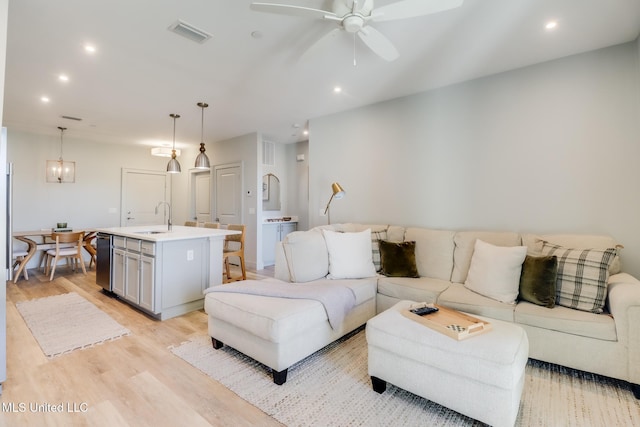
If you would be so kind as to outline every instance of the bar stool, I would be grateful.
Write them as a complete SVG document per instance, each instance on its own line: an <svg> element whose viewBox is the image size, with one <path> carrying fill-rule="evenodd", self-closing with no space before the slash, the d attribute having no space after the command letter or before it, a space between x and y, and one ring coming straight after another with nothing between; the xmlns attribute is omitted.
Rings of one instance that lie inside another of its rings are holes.
<svg viewBox="0 0 640 427"><path fill-rule="evenodd" d="M241 280L246 280L246 273L244 255L245 225L228 224L227 230L241 231L241 234L228 235L225 239L225 245L223 251L223 257L226 275L226 281L227 283L233 280L240 280L240 278L232 278L230 272L229 257L238 257L240 261L241 272L242 272Z"/></svg>

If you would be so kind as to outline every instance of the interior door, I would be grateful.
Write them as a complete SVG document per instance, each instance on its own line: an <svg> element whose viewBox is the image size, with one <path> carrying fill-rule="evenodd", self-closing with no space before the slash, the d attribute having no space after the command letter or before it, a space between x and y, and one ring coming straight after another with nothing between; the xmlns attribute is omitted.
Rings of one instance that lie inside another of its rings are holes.
<svg viewBox="0 0 640 427"><path fill-rule="evenodd" d="M164 205L157 215L155 209L159 202L167 200L168 182L169 178L166 172L129 169L122 169L122 179L121 226L128 226L162 224L165 222Z"/></svg>
<svg viewBox="0 0 640 427"><path fill-rule="evenodd" d="M216 220L223 224L242 224L242 173L240 165L230 165L226 166L217 166L215 169L215 175L216 179L215 184L215 198Z"/></svg>
<svg viewBox="0 0 640 427"><path fill-rule="evenodd" d="M192 172L190 185L191 189L191 217L199 223L207 222L211 222L211 175L209 171L196 171Z"/></svg>

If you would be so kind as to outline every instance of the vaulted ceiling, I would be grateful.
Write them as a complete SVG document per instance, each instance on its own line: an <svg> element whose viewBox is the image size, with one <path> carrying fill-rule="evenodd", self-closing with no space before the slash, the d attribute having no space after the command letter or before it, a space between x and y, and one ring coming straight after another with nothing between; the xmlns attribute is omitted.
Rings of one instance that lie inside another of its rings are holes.
<svg viewBox="0 0 640 427"><path fill-rule="evenodd" d="M158 145L172 140L173 122L169 113L181 114L176 126L177 145L199 143L201 128L201 111L196 102L208 102L204 117L204 141L216 141L256 131L277 142L292 142L307 138L301 133L309 119L385 100L591 50L635 40L640 32L640 0L467 0L458 8L422 17L371 24L395 45L400 57L391 63L375 55L353 34L341 32L302 56L312 43L337 24L298 16L284 16L250 10L251 0L118 0L102 1L70 0L10 0L3 126L43 134L58 134L57 126L68 127L67 135L91 140L129 144ZM167 29L180 20L214 36L204 43L197 43ZM270 0L331 11L332 2L320 0ZM395 0L374 0L377 8L390 4ZM544 27L551 20L558 24L552 31ZM85 51L85 44L93 44L95 53ZM333 92L336 86L343 88L340 93Z"/></svg>

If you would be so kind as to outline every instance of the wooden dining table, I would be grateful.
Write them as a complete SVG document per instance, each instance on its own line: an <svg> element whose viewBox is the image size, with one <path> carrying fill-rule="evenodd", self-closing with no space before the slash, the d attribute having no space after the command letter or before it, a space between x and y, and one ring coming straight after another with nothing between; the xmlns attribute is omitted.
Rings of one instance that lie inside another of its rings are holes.
<svg viewBox="0 0 640 427"><path fill-rule="evenodd" d="M45 229L40 230L20 231L13 232L12 236L17 240L24 242L28 245L27 254L21 261L12 282L16 283L20 275L26 267L28 263L38 251L44 251L55 248L55 241L47 241L47 238L51 239L52 233L57 230ZM96 229L87 228L85 229L64 230L66 231L79 232L81 231L85 233L84 242L84 247L91 256L92 260L95 260L96 251L91 245L91 241L96 237Z"/></svg>

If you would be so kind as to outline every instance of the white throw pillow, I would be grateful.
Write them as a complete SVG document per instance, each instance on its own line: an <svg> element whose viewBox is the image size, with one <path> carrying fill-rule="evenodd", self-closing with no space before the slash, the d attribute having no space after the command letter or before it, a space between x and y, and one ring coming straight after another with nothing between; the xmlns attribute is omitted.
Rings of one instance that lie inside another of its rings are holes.
<svg viewBox="0 0 640 427"><path fill-rule="evenodd" d="M329 257L329 277L333 279L352 279L376 276L376 272L372 259L371 230L368 229L364 231L355 233L342 233L329 230L322 230L327 246Z"/></svg>
<svg viewBox="0 0 640 427"><path fill-rule="evenodd" d="M470 266L465 285L470 290L499 301L514 304L519 292L519 284L522 266L526 256L527 250L526 246L507 247L495 246L478 239L475 244Z"/></svg>

